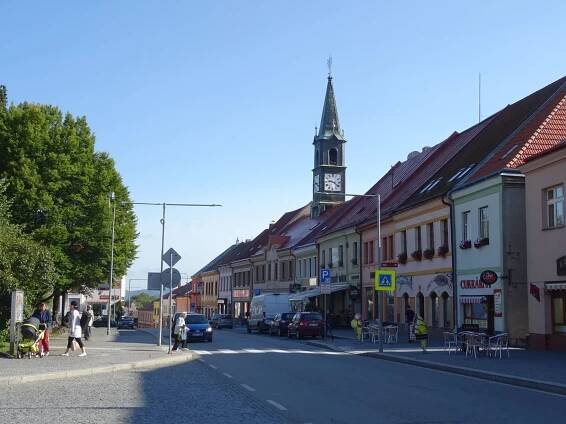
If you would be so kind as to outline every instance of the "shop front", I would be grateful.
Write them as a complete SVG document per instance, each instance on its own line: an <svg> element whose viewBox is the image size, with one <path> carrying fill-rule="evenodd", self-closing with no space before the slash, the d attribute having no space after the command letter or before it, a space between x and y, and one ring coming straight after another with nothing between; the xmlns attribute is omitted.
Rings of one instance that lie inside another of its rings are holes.
<svg viewBox="0 0 566 424"><path fill-rule="evenodd" d="M223 314L229 313L228 310L228 300L225 298L220 298L218 299L217 300L217 309L218 313Z"/></svg>
<svg viewBox="0 0 566 424"><path fill-rule="evenodd" d="M502 286L502 282L493 271L487 271L479 275L467 275L459 276L458 287L459 323L459 327L466 329L484 331L490 334L506 331L504 316L504 292Z"/></svg>
<svg viewBox="0 0 566 424"><path fill-rule="evenodd" d="M234 317L244 319L249 311L251 299L250 293L250 289L234 289L232 295L232 301L234 309Z"/></svg>

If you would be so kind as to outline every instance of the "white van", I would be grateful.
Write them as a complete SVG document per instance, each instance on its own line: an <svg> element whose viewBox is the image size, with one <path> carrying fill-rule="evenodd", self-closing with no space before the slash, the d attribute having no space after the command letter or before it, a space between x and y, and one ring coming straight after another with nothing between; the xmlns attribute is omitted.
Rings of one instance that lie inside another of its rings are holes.
<svg viewBox="0 0 566 424"><path fill-rule="evenodd" d="M256 296L253 296L250 307L250 314L247 325L247 332L250 333L254 330L260 332L267 331L275 315L290 311L289 294L270 293Z"/></svg>

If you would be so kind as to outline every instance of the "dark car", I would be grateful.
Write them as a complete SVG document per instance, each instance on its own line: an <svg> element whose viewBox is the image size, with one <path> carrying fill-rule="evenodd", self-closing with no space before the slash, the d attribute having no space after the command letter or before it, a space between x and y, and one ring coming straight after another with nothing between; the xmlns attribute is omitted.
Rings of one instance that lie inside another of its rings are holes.
<svg viewBox="0 0 566 424"><path fill-rule="evenodd" d="M300 339L306 336L317 337L322 337L323 335L324 322L320 313L312 312L300 312L295 314L291 322L288 326L288 338L295 336Z"/></svg>
<svg viewBox="0 0 566 424"><path fill-rule="evenodd" d="M285 313L277 314L272 321L268 331L270 335L276 334L279 336L286 335L288 331L288 326L294 317L295 313L291 312Z"/></svg>
<svg viewBox="0 0 566 424"><path fill-rule="evenodd" d="M107 327L108 320L107 317L103 317L96 319L93 323L93 327L102 328ZM116 326L117 328L117 324L115 320L111 320L111 327L115 328Z"/></svg>
<svg viewBox="0 0 566 424"><path fill-rule="evenodd" d="M203 314L190 313L186 315L185 321L187 328L187 340L200 340L205 341L212 342L212 337L213 335L212 328L207 319Z"/></svg>
<svg viewBox="0 0 566 424"><path fill-rule="evenodd" d="M233 323L231 315L227 314L214 314L210 322L211 326L218 329L224 328L228 328L232 329L233 327Z"/></svg>
<svg viewBox="0 0 566 424"><path fill-rule="evenodd" d="M135 323L133 318L131 317L122 317L118 320L117 324L117 328L120 329L135 329Z"/></svg>

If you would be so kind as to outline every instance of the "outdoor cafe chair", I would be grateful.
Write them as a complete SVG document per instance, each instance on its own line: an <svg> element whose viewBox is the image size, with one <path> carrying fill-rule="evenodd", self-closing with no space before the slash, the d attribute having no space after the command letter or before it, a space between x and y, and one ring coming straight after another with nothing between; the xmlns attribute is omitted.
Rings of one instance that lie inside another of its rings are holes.
<svg viewBox="0 0 566 424"><path fill-rule="evenodd" d="M398 341L398 326L392 325L385 327L385 342L389 344L392 343L397 343Z"/></svg>
<svg viewBox="0 0 566 424"><path fill-rule="evenodd" d="M482 335L478 334L470 333L466 333L465 338L466 349L465 352L467 358L468 354L473 355L474 358L477 358L483 345L482 339Z"/></svg>
<svg viewBox="0 0 566 424"><path fill-rule="evenodd" d="M509 338L508 333L503 333L495 336L489 337L488 342L488 355L491 355L493 353L494 358L496 358L499 352L499 358L502 359L502 354L504 350L507 354L507 357L510 357L509 347L508 342L509 344Z"/></svg>
<svg viewBox="0 0 566 424"><path fill-rule="evenodd" d="M457 334L452 332L445 332L443 333L444 337L444 350L448 352L449 356L451 351L453 348L455 353L461 348L461 342Z"/></svg>
<svg viewBox="0 0 566 424"><path fill-rule="evenodd" d="M369 332L369 336L372 343L374 343L378 342L380 337L379 330L379 326L376 324L370 324L368 327Z"/></svg>

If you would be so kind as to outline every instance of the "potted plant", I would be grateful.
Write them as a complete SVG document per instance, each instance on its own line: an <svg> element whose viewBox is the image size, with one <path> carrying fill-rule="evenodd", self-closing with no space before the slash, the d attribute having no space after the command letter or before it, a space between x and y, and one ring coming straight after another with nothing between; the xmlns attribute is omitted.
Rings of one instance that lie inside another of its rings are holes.
<svg viewBox="0 0 566 424"><path fill-rule="evenodd" d="M449 250L447 245L441 245L443 246L439 246L437 250L437 254L442 257L445 257Z"/></svg>
<svg viewBox="0 0 566 424"><path fill-rule="evenodd" d="M398 254L398 262L401 264L406 264L407 262L407 253L405 252Z"/></svg>
<svg viewBox="0 0 566 424"><path fill-rule="evenodd" d="M422 259L422 251L421 249L417 249L411 253L412 258L417 261L421 261Z"/></svg>
<svg viewBox="0 0 566 424"><path fill-rule="evenodd" d="M430 260L434 257L435 252L434 249L430 248L429 249L425 249L423 253L424 258Z"/></svg>
<svg viewBox="0 0 566 424"><path fill-rule="evenodd" d="M489 245L489 238L487 237L483 237L485 238L478 238L474 243L474 247L476 248L480 248L484 246Z"/></svg>
<svg viewBox="0 0 566 424"><path fill-rule="evenodd" d="M471 240L462 240L459 245L460 249L467 249L471 248Z"/></svg>

